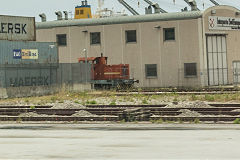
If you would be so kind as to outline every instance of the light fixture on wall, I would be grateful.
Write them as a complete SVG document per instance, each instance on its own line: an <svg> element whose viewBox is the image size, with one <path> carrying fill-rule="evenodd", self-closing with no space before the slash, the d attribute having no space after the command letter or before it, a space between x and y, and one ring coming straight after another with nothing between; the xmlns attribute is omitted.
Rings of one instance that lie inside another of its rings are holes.
<svg viewBox="0 0 240 160"><path fill-rule="evenodd" d="M51 48L52 49L56 46L52 44L48 46Z"/></svg>
<svg viewBox="0 0 240 160"><path fill-rule="evenodd" d="M155 29L161 29L161 26L154 26Z"/></svg>
<svg viewBox="0 0 240 160"><path fill-rule="evenodd" d="M211 10L211 14L214 15L212 14L216 14L216 10Z"/></svg>
<svg viewBox="0 0 240 160"><path fill-rule="evenodd" d="M84 30L81 32L87 33L88 31L89 30Z"/></svg>

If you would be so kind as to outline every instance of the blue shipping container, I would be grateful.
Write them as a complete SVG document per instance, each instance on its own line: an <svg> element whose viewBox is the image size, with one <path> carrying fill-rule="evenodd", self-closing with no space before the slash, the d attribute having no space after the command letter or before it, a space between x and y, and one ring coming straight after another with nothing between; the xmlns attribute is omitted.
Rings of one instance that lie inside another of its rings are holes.
<svg viewBox="0 0 240 160"><path fill-rule="evenodd" d="M14 41L0 40L0 65L13 64L57 64L58 62L58 51L57 44L53 42L44 42L24 41Z"/></svg>

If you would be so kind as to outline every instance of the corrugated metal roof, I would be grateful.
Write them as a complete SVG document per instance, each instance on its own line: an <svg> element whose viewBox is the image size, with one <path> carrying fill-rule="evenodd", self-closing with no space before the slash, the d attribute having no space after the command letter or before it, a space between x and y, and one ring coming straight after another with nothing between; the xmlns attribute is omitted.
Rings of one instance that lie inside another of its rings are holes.
<svg viewBox="0 0 240 160"><path fill-rule="evenodd" d="M143 15L132 16L112 17L108 18L92 19L80 19L66 20L56 21L40 22L36 23L36 28L39 29L53 28L58 27L77 26L85 26L104 25L117 24L130 23L145 22L164 21L174 20L189 19L193 19L201 17L203 12L201 11L188 11L190 12L186 12L166 13L157 14Z"/></svg>

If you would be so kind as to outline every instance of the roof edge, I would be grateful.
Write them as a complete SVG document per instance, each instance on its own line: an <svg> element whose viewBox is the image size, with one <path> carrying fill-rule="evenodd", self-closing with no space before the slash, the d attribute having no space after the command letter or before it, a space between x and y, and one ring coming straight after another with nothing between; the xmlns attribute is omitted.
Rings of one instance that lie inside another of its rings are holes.
<svg viewBox="0 0 240 160"><path fill-rule="evenodd" d="M41 22L37 22L36 25L36 29L46 29L59 27L78 26L85 26L104 25L118 24L131 23L145 22L164 21L177 20L192 19L196 19L202 17L203 13L202 11L189 11L188 12L184 12L164 13L159 14L143 15L130 16L114 17L107 18L93 19L79 19L67 20L55 21Z"/></svg>
<svg viewBox="0 0 240 160"><path fill-rule="evenodd" d="M216 5L218 6L213 6L206 9L203 13L203 17L209 12L214 9L227 9L235 11L240 12L240 10L237 8L233 6L225 5Z"/></svg>

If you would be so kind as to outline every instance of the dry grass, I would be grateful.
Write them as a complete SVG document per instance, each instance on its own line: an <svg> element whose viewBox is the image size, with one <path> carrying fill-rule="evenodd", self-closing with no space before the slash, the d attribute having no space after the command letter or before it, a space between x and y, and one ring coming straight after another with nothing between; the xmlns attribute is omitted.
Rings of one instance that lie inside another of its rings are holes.
<svg viewBox="0 0 240 160"><path fill-rule="evenodd" d="M102 92L96 91L98 92L62 92L52 95L36 97L19 98L1 99L0 100L0 104L23 104L32 105L30 104L37 105L45 105L51 103L62 103L67 100L81 104L86 104L87 102L91 102L95 104L100 104L104 103L109 104L114 101L114 104L121 103L126 103L128 102L132 104L142 104L140 103L149 104L158 104L177 101L179 102L188 101L195 101L218 102L231 102L240 103L240 95L239 93L233 94L225 94L211 95L207 94L203 95L179 95L174 93L168 94L154 95L148 96L150 95L144 95L140 94L120 96L115 96L115 92L107 91L100 91ZM101 102L98 100L102 100Z"/></svg>

